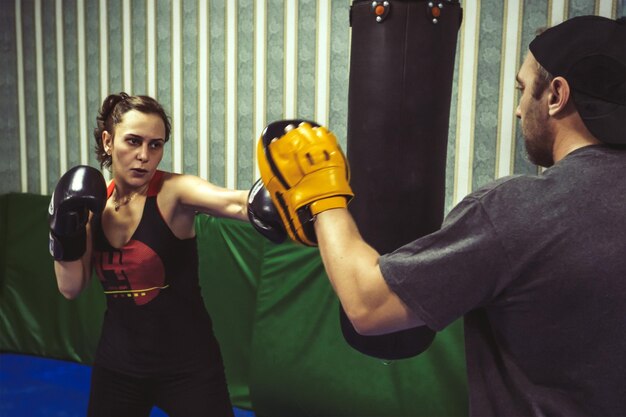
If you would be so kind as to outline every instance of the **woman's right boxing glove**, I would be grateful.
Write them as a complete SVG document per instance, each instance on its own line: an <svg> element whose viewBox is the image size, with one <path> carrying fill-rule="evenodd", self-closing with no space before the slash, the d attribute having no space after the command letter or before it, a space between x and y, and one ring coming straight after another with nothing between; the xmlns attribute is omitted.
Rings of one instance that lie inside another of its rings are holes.
<svg viewBox="0 0 626 417"><path fill-rule="evenodd" d="M102 212L106 203L107 194L106 183L102 174L99 170L88 166L76 166L67 171L60 179L53 193L49 207L49 250L54 259L58 261L71 261L79 259L86 251L86 226L89 216L89 211L98 214Z"/></svg>

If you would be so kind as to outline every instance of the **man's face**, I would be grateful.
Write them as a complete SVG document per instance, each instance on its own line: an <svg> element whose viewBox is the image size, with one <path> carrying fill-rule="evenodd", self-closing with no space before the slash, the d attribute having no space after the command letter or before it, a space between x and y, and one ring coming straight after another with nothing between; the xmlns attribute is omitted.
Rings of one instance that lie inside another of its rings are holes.
<svg viewBox="0 0 626 417"><path fill-rule="evenodd" d="M520 97L518 106L516 110L516 115L520 120L521 127L527 153L530 161L535 164L544 167L548 167L554 165L553 152L554 137L549 124L548 103L548 88L542 91L536 92L533 87L538 75L538 65L533 55L529 52L516 78L518 91L520 89Z"/></svg>

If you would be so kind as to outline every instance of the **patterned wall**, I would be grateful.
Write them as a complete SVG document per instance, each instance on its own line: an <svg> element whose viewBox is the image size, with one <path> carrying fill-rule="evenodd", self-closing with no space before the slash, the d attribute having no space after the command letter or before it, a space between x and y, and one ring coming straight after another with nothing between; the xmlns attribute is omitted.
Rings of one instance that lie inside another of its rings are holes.
<svg viewBox="0 0 626 417"><path fill-rule="evenodd" d="M103 98L112 91L155 96L172 115L173 131L161 168L201 176L217 184L247 189L258 175L254 162L256 139L268 121L294 117L309 118L330 126L345 146L350 34L348 20L349 0L0 0L0 175L0 194L11 191L50 194L60 174L73 165L86 163L97 166L92 150L96 112ZM513 79L535 30L577 15L594 14L612 17L624 15L626 0L464 0L464 21L459 34L451 110L447 175L447 208L478 186L503 175L537 171L524 157L522 141L514 114L517 99Z"/></svg>

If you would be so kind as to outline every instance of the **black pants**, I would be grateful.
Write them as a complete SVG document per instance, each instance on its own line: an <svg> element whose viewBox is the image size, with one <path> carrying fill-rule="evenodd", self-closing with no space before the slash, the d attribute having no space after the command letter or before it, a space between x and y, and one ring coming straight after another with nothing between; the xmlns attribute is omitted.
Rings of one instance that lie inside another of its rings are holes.
<svg viewBox="0 0 626 417"><path fill-rule="evenodd" d="M223 370L215 367L209 371L201 369L191 374L165 376L144 378L125 375L94 364L91 377L91 387L88 411L88 417L147 417L155 404L171 417L233 417L233 412Z"/></svg>

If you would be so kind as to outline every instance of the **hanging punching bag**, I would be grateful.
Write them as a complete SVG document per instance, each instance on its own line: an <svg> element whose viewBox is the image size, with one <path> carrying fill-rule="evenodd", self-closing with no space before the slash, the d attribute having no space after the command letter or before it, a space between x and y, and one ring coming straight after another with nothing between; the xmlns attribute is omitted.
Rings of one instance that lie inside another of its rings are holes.
<svg viewBox="0 0 626 417"><path fill-rule="evenodd" d="M447 140L457 35L462 19L462 11L458 0L427 1L413 0L362 1L356 0L352 2L350 19L352 30L348 111L347 154L351 171L351 185L355 195L349 207L364 239L381 253L388 253L407 243L437 230L442 223L444 211ZM348 343L365 354L386 359L395 359L413 356L425 350L434 339L434 332L424 327L378 336L362 336L357 334L341 309L341 328Z"/></svg>

